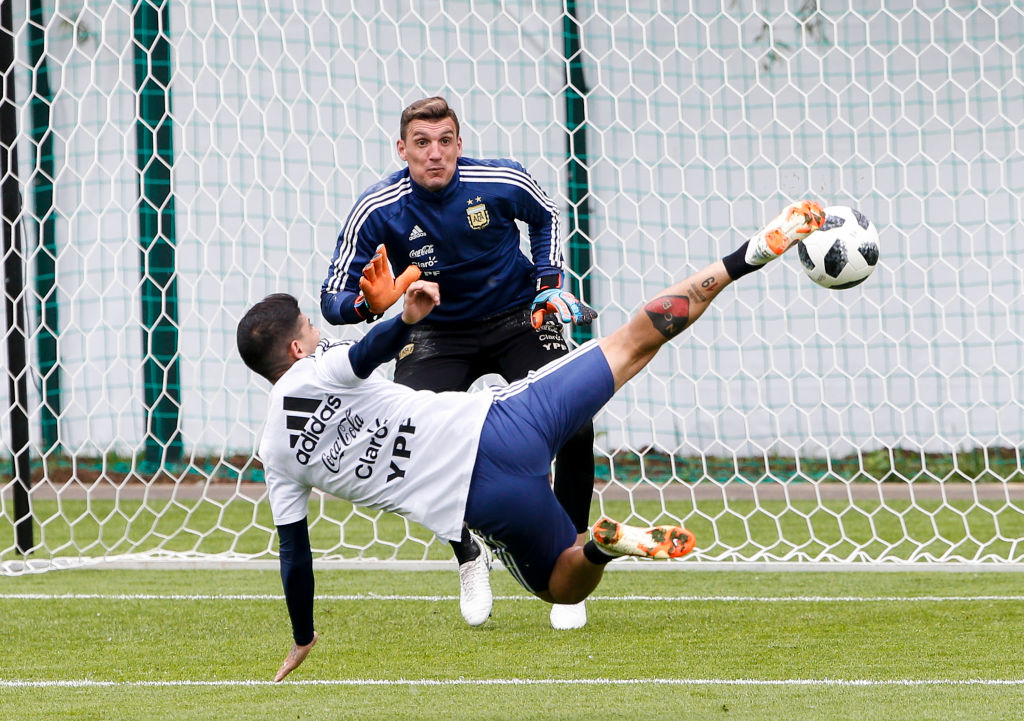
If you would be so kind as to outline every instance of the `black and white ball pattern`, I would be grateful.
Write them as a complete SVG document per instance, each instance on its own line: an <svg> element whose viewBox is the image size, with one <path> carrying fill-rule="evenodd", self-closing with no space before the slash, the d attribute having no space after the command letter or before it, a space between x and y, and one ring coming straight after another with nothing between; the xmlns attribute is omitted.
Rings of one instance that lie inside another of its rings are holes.
<svg viewBox="0 0 1024 721"><path fill-rule="evenodd" d="M826 220L820 229L812 233L798 244L798 254L804 270L813 281L824 287L834 289L846 289L860 284L872 274L879 260L879 236L873 223L857 210L844 206L825 207Z"/></svg>

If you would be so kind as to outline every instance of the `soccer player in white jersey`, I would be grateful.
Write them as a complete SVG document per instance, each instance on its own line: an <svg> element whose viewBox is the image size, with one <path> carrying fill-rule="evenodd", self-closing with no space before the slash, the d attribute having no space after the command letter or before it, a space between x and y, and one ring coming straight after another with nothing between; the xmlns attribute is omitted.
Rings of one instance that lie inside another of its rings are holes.
<svg viewBox="0 0 1024 721"><path fill-rule="evenodd" d="M405 296L402 314L376 326L357 342L324 341L291 295L273 294L251 308L238 324L238 351L248 367L272 383L268 416L258 451L265 469L273 518L279 532L281 573L295 642L274 679L280 681L302 663L318 638L313 623L314 580L306 517L309 493L315 488L364 507L397 513L422 525L447 541L460 538L464 522L481 536L525 588L549 603L576 604L597 588L607 562L622 554L658 558L683 556L694 548L695 537L682 527L636 528L603 518L594 525L591 540L578 546L575 527L553 493L547 478L552 458L567 437L588 420L670 340L694 323L726 285L761 267L822 225L825 215L819 203L804 201L789 205L774 221L727 256L660 293L623 326L606 337L588 343L510 386L471 393L418 391L389 381L372 372L402 349L412 326L428 315L441 300L437 284L420 279L398 288L379 257L365 279Z"/></svg>

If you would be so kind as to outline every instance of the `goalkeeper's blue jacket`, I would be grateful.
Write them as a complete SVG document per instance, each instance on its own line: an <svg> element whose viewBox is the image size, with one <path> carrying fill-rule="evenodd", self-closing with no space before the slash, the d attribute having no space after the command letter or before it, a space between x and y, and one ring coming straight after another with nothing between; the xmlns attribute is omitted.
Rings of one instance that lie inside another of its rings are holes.
<svg viewBox="0 0 1024 721"><path fill-rule="evenodd" d="M447 188L433 193L412 181L407 167L394 173L362 193L341 231L321 293L322 316L331 324L346 324L369 320L365 308L357 308L360 274L380 243L385 245L395 277L412 263L420 267L423 279L438 282L442 301L422 323L436 325L482 319L531 302L540 287L558 287L563 264L558 225L558 212L555 204L518 162L505 159L475 159L462 157ZM520 250L520 229L515 220L522 221L528 228L532 260Z"/></svg>

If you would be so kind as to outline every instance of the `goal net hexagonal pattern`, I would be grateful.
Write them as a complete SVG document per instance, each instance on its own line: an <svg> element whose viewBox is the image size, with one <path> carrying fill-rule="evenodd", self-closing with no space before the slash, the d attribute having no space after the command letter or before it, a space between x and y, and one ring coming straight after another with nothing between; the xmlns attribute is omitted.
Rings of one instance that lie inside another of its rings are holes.
<svg viewBox="0 0 1024 721"><path fill-rule="evenodd" d="M144 0L57 2L14 3L12 64L4 73L14 103L16 166L22 200L5 245L5 377L0 393L0 561L7 572L108 558L270 558L276 543L254 452L268 386L245 369L234 350L234 325L247 307L271 291L291 291L315 318L319 289L339 229L359 192L400 165L394 149L400 110L413 99L442 93L460 113L466 155L517 158L561 207L575 286L600 312L596 333L615 328L661 287L728 252L791 199L807 196L859 208L880 228L882 259L869 281L847 292L819 289L790 257L725 292L693 330L678 339L596 417L598 480L593 509L633 523L678 521L697 532L699 549L686 561L1020 562L1024 527L1020 449L1024 435L1021 233L1024 10L1008 3L693 2L689 3L569 2L247 2ZM310 510L317 558L448 559L450 551L421 528L317 495ZM349 338L364 328L332 329Z"/></svg>

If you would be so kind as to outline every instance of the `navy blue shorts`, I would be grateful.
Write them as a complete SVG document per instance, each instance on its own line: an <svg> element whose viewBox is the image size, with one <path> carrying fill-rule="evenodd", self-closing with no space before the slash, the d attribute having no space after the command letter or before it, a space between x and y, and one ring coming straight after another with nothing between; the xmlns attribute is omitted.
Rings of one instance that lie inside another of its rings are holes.
<svg viewBox="0 0 1024 721"><path fill-rule="evenodd" d="M589 342L567 355L529 373L527 377L495 391L495 399L483 426L464 517L468 526L481 535L514 577L528 590L536 594L548 589L548 582L558 556L576 542L576 528L553 494L549 481L552 459L568 438L575 434L614 394L614 380L606 359L596 342Z"/></svg>

